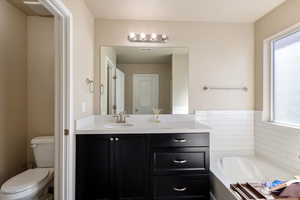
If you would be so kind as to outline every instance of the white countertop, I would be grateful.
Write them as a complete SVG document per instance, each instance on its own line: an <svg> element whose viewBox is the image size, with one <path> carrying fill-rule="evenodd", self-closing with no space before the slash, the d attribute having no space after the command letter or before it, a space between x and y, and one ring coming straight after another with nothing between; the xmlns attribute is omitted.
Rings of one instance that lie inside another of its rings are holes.
<svg viewBox="0 0 300 200"><path fill-rule="evenodd" d="M108 128L111 124L112 126L115 124L114 120L112 116L106 116L94 115L76 121L76 125L75 134L148 134L171 133L206 133L210 131L210 129L207 125L197 122L195 115L160 115L160 122L158 123L153 120L153 115L132 115L125 121L132 126L122 127L118 127Z"/></svg>

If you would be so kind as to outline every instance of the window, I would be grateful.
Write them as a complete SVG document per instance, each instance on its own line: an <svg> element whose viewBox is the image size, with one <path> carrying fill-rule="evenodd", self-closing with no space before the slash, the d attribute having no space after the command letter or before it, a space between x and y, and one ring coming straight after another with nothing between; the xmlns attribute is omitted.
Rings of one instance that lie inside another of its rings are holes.
<svg viewBox="0 0 300 200"><path fill-rule="evenodd" d="M271 100L271 120L275 122L294 125L300 125L300 30L299 32L293 33L272 41L272 78L271 76L272 83Z"/></svg>

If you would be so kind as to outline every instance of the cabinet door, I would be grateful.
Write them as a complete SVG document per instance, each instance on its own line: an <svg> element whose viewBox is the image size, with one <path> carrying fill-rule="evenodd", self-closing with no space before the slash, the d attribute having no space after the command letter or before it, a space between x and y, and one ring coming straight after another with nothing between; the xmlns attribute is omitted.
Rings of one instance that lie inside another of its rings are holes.
<svg viewBox="0 0 300 200"><path fill-rule="evenodd" d="M146 150L147 148L145 136L141 135L141 136L136 135L130 136L125 136L117 137L117 140L115 142L115 149L116 177L118 189L118 199L142 200L145 199L147 192L148 169L147 154Z"/></svg>
<svg viewBox="0 0 300 200"><path fill-rule="evenodd" d="M76 163L76 200L109 200L114 198L113 194L115 193L113 189L113 159L113 140L108 136L77 136Z"/></svg>

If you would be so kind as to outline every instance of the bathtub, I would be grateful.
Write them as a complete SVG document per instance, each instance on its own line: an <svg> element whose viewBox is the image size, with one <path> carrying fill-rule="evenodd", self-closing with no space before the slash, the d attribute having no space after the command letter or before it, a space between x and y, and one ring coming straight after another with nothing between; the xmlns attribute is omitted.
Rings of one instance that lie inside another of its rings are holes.
<svg viewBox="0 0 300 200"><path fill-rule="evenodd" d="M227 156L225 157L218 157L212 160L211 173L211 190L212 194L215 199L235 199L234 196L229 189L230 184L237 183L241 183L250 182L254 183L261 182L272 181L276 179L284 180L293 179L293 174L281 168L276 166L269 161L263 158L254 156Z"/></svg>

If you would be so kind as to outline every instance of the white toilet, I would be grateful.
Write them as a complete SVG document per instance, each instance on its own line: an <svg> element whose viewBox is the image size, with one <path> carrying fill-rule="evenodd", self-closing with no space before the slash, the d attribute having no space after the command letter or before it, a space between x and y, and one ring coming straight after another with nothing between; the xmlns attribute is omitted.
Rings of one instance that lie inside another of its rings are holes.
<svg viewBox="0 0 300 200"><path fill-rule="evenodd" d="M48 136L44 137L37 137L32 139L31 143L37 168L33 169L29 169L13 177L7 181L1 186L0 193L0 200L40 200L47 193L49 186L53 184L54 170L54 137Z"/></svg>

